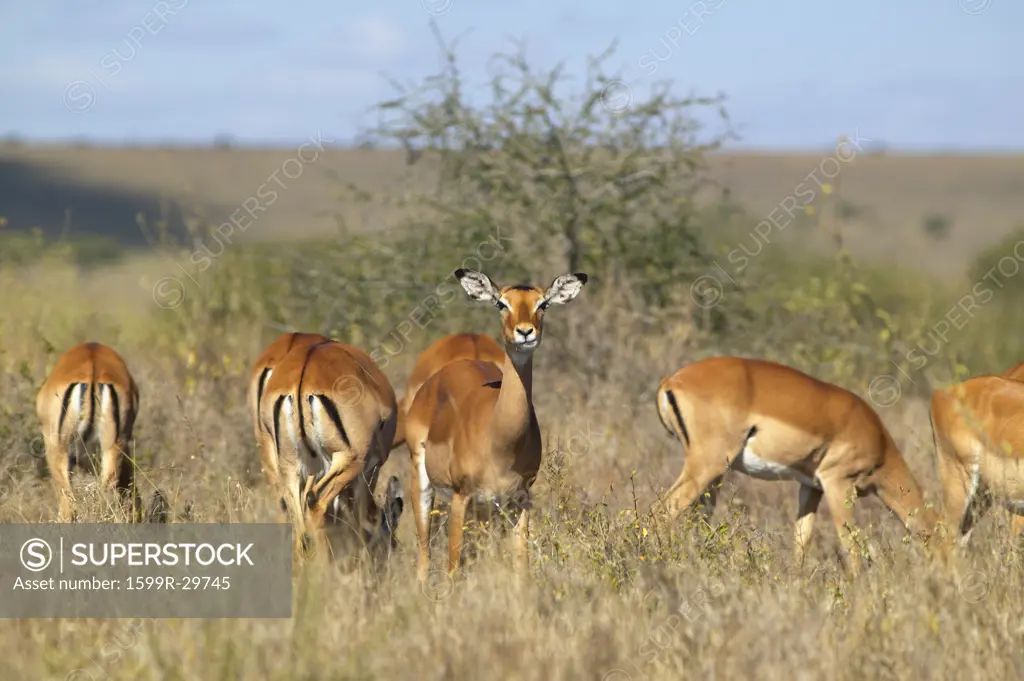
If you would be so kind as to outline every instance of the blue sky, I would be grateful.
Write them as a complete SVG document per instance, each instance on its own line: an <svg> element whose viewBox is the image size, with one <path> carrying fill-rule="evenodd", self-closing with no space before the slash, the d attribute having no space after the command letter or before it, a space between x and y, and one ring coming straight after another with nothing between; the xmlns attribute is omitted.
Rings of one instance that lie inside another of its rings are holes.
<svg viewBox="0 0 1024 681"><path fill-rule="evenodd" d="M856 2L785 0L634 1L586 0L379 0L363 3L340 0L35 0L0 10L0 99L0 135L15 133L26 139L171 140L206 142L223 133L240 142L289 143L321 129L328 138L350 140L364 120L359 113L393 93L384 74L406 82L437 71L438 59L428 22L434 16L447 39L460 36L459 57L471 84L485 82L487 58L510 38L525 39L530 60L542 66L565 60L570 74L582 75L586 57L619 40L614 60L637 98L656 80L673 79L681 94L723 92L741 138L731 146L770 148L811 148L830 144L838 135L855 133L903 150L1020 150L1024 148L1024 6L1020 0L863 0Z"/></svg>

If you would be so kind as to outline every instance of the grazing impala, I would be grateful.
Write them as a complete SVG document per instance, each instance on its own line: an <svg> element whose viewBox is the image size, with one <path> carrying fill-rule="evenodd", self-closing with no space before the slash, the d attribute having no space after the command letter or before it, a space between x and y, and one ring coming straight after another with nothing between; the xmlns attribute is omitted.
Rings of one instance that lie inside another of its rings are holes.
<svg viewBox="0 0 1024 681"><path fill-rule="evenodd" d="M452 362L463 359L491 362L500 368L504 365L506 354L501 345L491 337L483 334L463 333L445 336L431 344L418 356L417 361L408 381L402 398L399 402L399 421L392 449L405 442L405 417L420 387L433 375Z"/></svg>
<svg viewBox="0 0 1024 681"><path fill-rule="evenodd" d="M852 548L847 523L853 523L852 497L874 493L897 515L910 532L924 539L930 536L937 514L924 506L923 492L877 413L862 399L846 390L775 362L731 357L716 357L692 363L661 382L657 394L657 409L663 425L686 447L686 461L680 476L668 492L665 502L672 519L701 497L706 517L714 510L716 482L730 469L764 480L794 480L800 483L793 560L802 565L821 498L825 496L853 574L859 572L859 560Z"/></svg>
<svg viewBox="0 0 1024 681"><path fill-rule="evenodd" d="M497 287L488 276L480 272L457 269L455 275L471 298L496 306L500 311L505 351L502 369L487 361L466 359L452 362L428 378L416 393L405 420L406 444L412 456L413 479L411 489L419 546L418 578L423 582L429 577L430 563L428 528L436 487L451 491L452 497L448 529L449 535L448 569L450 573L460 566L464 516L469 498L493 500L499 505L510 504L519 514L515 530L516 568L523 572L528 564L527 542L529 527L530 491L542 462L540 430L532 401L532 358L541 341L544 312L550 306L568 303L578 295L587 281L586 273L560 275L546 290L528 285Z"/></svg>
<svg viewBox="0 0 1024 681"><path fill-rule="evenodd" d="M276 367L286 354L293 349L302 350L330 339L319 334L295 332L281 334L269 345L254 363L250 373L248 397L248 405L253 421L255 437L260 450L260 459L263 472L272 489L277 490L279 486L279 474L276 455L272 447L264 447L264 437L260 422L261 407L267 383Z"/></svg>
<svg viewBox="0 0 1024 681"><path fill-rule="evenodd" d="M89 342L72 347L60 357L37 395L36 408L46 449L46 458L54 490L58 499L58 517L63 523L75 520L75 498L71 484L71 470L92 447L100 450L100 480L103 488L118 491L123 501L127 501L133 522L141 519L141 505L135 483L135 469L128 452L139 405L139 391L124 361L113 348L94 342Z"/></svg>
<svg viewBox="0 0 1024 681"><path fill-rule="evenodd" d="M354 521L354 527L369 532L378 530L379 510L372 497L379 472L388 457L398 417L394 390L369 355L357 348L330 340L293 348L280 358L265 384L260 401L260 421L262 445L278 485L302 546L310 537L321 556L327 549L326 523ZM395 499L389 483L382 532L391 534L402 502Z"/></svg>
<svg viewBox="0 0 1024 681"><path fill-rule="evenodd" d="M1017 538L1024 529L1024 393L1024 384L1018 378L1024 365L1018 365L1000 375L978 376L934 392L931 405L931 417L943 502L943 517L947 528L965 545L981 515L989 508L993 497L997 497L1012 515L1012 535Z"/></svg>

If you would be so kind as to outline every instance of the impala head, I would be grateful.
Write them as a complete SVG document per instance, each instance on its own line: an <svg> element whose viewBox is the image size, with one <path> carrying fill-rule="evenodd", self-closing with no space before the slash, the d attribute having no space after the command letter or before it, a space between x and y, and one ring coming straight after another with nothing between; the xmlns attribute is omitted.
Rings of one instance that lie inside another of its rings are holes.
<svg viewBox="0 0 1024 681"><path fill-rule="evenodd" d="M519 285L499 287L484 273L460 268L454 274L471 298L494 305L499 308L502 320L502 336L508 351L528 355L537 349L541 341L544 311L551 305L561 305L573 300L580 292L589 278L585 273L575 273L558 276L546 290L530 285Z"/></svg>
<svg viewBox="0 0 1024 681"><path fill-rule="evenodd" d="M352 532L361 538L364 544L375 549L382 548L386 553L394 550L398 545L396 533L404 506L404 494L400 480L397 476L392 475L386 485L383 504L378 506L371 498L370 503L374 520L370 525L361 525L362 521L352 519L346 512L353 510L351 506L350 490L344 492L333 500L329 514L319 513L315 510L317 500L310 487L317 476L309 476L302 494L306 502L306 507L300 517L298 535L301 548L304 553L314 547L314 538L310 530L326 530L330 525L331 533L340 538L349 539Z"/></svg>
<svg viewBox="0 0 1024 681"><path fill-rule="evenodd" d="M380 538L385 541L387 549L393 549L397 547L397 538L396 534L399 522L404 506L404 495L400 481L397 476L392 475L386 487L384 503L380 510L381 515Z"/></svg>

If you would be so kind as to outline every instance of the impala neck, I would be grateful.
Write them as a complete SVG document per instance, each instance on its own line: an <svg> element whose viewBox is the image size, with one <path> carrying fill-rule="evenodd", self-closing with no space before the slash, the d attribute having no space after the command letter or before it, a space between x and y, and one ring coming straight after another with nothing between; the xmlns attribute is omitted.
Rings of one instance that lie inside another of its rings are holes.
<svg viewBox="0 0 1024 681"><path fill-rule="evenodd" d="M492 420L492 443L496 446L502 446L521 437L527 433L530 425L531 417L532 385L532 371L533 353L523 354L506 349L506 354L501 385Z"/></svg>

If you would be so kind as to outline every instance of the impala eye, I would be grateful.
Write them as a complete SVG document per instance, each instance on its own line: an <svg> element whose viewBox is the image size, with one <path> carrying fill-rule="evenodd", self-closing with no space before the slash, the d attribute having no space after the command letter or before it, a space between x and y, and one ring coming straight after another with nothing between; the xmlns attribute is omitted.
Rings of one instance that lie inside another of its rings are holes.
<svg viewBox="0 0 1024 681"><path fill-rule="evenodd" d="M538 310L542 311L547 309L549 305L549 301L545 300L541 301L537 307L537 311Z"/></svg>
<svg viewBox="0 0 1024 681"><path fill-rule="evenodd" d="M502 301L498 299L495 303L495 307L496 307L500 310L507 310L509 309L507 305Z"/></svg>

